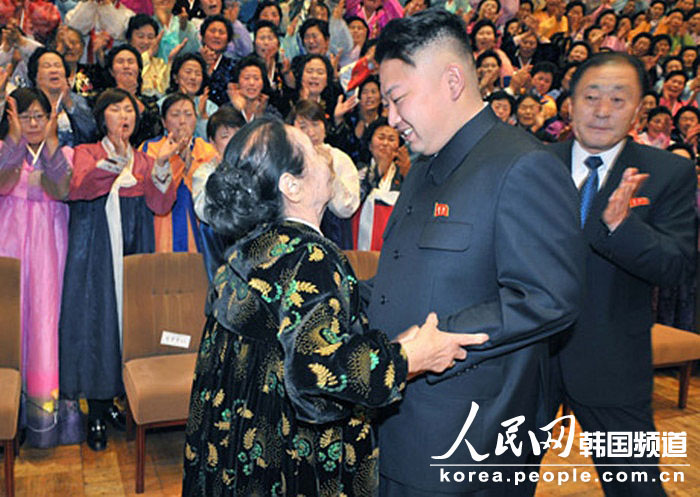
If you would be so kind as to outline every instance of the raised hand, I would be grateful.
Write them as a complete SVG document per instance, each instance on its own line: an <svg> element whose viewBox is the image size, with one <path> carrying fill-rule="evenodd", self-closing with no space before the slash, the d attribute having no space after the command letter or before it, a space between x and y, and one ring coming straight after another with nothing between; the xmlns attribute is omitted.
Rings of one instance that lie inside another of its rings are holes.
<svg viewBox="0 0 700 497"><path fill-rule="evenodd" d="M17 110L17 105L16 100L12 97L7 97L7 112L9 128L8 135L16 145L19 143L22 137L22 129Z"/></svg>
<svg viewBox="0 0 700 497"><path fill-rule="evenodd" d="M46 125L45 132L45 145L49 154L49 156L53 156L59 146L58 133L57 114L57 110L52 108L50 117Z"/></svg>
<svg viewBox="0 0 700 497"><path fill-rule="evenodd" d="M5 92L6 86L10 76L10 72L7 67L0 66L0 95L3 95Z"/></svg>
<svg viewBox="0 0 700 497"><path fill-rule="evenodd" d="M228 20L233 24L237 21L240 11L240 2L233 2L231 5L226 7L223 12L224 16Z"/></svg>
<svg viewBox="0 0 700 497"><path fill-rule="evenodd" d="M408 173L410 169L411 165L410 156L407 148L405 145L398 148L396 153L395 162L400 171L401 175L405 177Z"/></svg>
<svg viewBox="0 0 700 497"><path fill-rule="evenodd" d="M630 215L630 201L638 191L649 176L649 174L639 173L638 168L626 168L619 185L608 199L608 203L602 215L602 220L607 226L611 233Z"/></svg>
<svg viewBox="0 0 700 497"><path fill-rule="evenodd" d="M163 36L165 32L165 30L161 30L157 37L154 40L149 50L149 55L152 57L156 57L159 51L161 41Z"/></svg>
<svg viewBox="0 0 700 497"><path fill-rule="evenodd" d="M230 82L227 87L227 92L230 101L234 107L240 111L244 110L246 105L246 101L240 90L240 86L236 83Z"/></svg>
<svg viewBox="0 0 700 497"><path fill-rule="evenodd" d="M208 115L206 111L209 93L209 87L205 87L202 93L199 98L197 113L200 119L208 119Z"/></svg>
<svg viewBox="0 0 700 497"><path fill-rule="evenodd" d="M332 13L332 18L335 19L341 19L344 17L345 13L345 4L346 4L345 0L340 0L334 9Z"/></svg>
<svg viewBox="0 0 700 497"><path fill-rule="evenodd" d="M188 42L188 38L186 36L181 42L172 49L168 56L168 63L171 64L174 59ZM208 51L214 52L210 50L207 47L203 46L202 49L207 48ZM215 63L215 61L211 64Z"/></svg>
<svg viewBox="0 0 700 497"><path fill-rule="evenodd" d="M160 149L158 155L156 159L156 164L160 166L164 165L171 157L177 153L182 146L180 140L177 140L173 135L168 135L167 139Z"/></svg>
<svg viewBox="0 0 700 497"><path fill-rule="evenodd" d="M338 97L334 112L334 119L337 126L342 122L344 116L355 107L357 106L358 102L356 95L352 95L351 97L346 100L342 94Z"/></svg>

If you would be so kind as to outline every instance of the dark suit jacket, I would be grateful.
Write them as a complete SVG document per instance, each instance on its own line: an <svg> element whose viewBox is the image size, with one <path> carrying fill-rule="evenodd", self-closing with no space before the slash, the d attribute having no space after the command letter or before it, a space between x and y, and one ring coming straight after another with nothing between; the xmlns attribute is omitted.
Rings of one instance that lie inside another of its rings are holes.
<svg viewBox="0 0 700 497"><path fill-rule="evenodd" d="M651 295L654 285L675 286L695 268L695 199L696 179L691 161L658 149L638 144L628 139L607 178L594 200L584 228L584 235L587 243L586 278L587 290L582 314L572 330L560 336L558 357L566 390L579 403L596 406L620 406L651 400L652 380L650 330L652 323ZM631 209L631 215L610 235L601 218L609 197L618 185L624 171L629 166L651 175L636 195L643 203ZM571 170L572 140L550 146Z"/></svg>
<svg viewBox="0 0 700 497"><path fill-rule="evenodd" d="M441 375L429 375L410 383L399 406L380 425L381 474L421 490L464 493L488 485L480 482L440 483L438 463L474 463L463 441L449 459L430 459L447 453L467 419L473 400L480 408L465 437L481 455L491 454L483 463L521 463L531 450L527 430L546 425L543 404L548 375L548 345L543 339L570 326L577 316L583 277L582 263L584 247L579 225L575 188L562 163L530 135L499 121L487 107L465 125L435 157L414 164L402 186L402 191L388 224L369 308L370 324L393 337L414 324L423 322L429 311L437 311L441 330L467 333L488 332L490 339L486 344L469 350L467 359ZM526 420L518 429L524 452L518 459L511 451L495 457L497 434L506 432L501 423L521 414ZM435 204L446 204L450 215L438 216L444 208Z"/></svg>

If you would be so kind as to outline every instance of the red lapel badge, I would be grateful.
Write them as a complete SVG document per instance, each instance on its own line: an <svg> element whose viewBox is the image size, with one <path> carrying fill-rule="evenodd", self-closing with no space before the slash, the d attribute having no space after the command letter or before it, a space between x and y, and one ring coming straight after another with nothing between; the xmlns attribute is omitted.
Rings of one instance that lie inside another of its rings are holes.
<svg viewBox="0 0 700 497"><path fill-rule="evenodd" d="M438 203L436 201L434 209L434 217L449 217L449 206L448 204Z"/></svg>
<svg viewBox="0 0 700 497"><path fill-rule="evenodd" d="M633 208L639 206L643 206L650 205L650 201L648 197L634 197L630 199L630 208Z"/></svg>

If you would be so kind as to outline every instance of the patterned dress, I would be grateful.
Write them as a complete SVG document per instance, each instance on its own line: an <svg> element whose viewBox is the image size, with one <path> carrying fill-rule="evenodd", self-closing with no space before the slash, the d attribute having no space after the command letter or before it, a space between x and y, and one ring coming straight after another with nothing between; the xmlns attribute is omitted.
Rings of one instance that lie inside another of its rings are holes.
<svg viewBox="0 0 700 497"><path fill-rule="evenodd" d="M407 361L400 344L390 343L384 333L369 329L361 307L357 281L347 260L333 244L305 225L287 221L260 227L234 245L228 252L227 263L218 270L210 292L207 321L196 368L186 435L183 496L374 496L378 481L378 451L373 424L373 410L398 400L407 375Z"/></svg>

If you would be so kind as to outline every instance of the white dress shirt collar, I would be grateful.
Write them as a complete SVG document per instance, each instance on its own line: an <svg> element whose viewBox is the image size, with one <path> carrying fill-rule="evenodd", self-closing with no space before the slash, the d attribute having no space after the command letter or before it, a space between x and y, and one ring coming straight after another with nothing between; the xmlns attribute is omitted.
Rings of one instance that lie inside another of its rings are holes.
<svg viewBox="0 0 700 497"><path fill-rule="evenodd" d="M580 189L589 173L589 169L584 162L589 156L599 156L604 163L598 169L598 179L599 177L598 189L602 188L627 139L625 138L609 149L603 152L596 154L591 154L584 149L577 140L574 140L571 157L571 163L572 167L571 172L575 185Z"/></svg>

